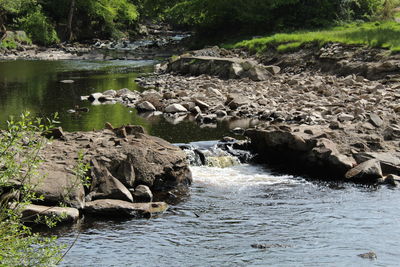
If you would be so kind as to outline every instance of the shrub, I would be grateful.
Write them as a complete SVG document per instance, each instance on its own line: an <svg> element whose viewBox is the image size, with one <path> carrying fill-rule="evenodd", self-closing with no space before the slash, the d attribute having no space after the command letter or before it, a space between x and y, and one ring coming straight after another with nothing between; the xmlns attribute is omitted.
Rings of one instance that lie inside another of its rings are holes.
<svg viewBox="0 0 400 267"><path fill-rule="evenodd" d="M8 123L7 130L0 132L0 246L0 266L54 266L60 259L60 247L56 245L53 238L44 238L37 234L33 234L29 228L21 223L21 209L33 200L38 198L33 192L34 186L28 182L35 176L40 175L37 171L38 167L42 161L38 155L47 140L39 134L45 131L53 124L49 119L47 126L41 119L33 120L28 113L24 113L19 120L15 121L11 119Z"/></svg>
<svg viewBox="0 0 400 267"><path fill-rule="evenodd" d="M29 35L33 42L44 45L48 45L53 44L59 42L58 36L52 24L50 23L48 18L42 13L41 8L36 8L36 10L28 14L24 17L18 20L21 26L27 33Z"/></svg>

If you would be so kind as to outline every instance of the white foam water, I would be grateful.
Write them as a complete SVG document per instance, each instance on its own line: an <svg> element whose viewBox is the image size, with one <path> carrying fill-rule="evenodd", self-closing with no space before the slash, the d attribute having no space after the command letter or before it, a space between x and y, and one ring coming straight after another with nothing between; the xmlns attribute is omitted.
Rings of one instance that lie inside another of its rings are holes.
<svg viewBox="0 0 400 267"><path fill-rule="evenodd" d="M241 188L251 187L259 185L292 184L304 183L305 179L300 179L290 175L275 175L262 166L258 165L242 164L227 168L223 168L202 166L192 166L191 168L193 175L194 183L196 183L214 187L243 187Z"/></svg>

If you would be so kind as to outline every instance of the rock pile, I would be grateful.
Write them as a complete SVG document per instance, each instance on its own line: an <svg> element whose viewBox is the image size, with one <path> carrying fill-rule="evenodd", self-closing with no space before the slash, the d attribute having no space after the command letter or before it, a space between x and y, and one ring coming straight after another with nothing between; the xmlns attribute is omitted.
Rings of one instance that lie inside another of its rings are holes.
<svg viewBox="0 0 400 267"><path fill-rule="evenodd" d="M161 139L144 134L143 128L139 126L125 126L118 128L112 128L109 124L107 129L96 132L63 133L49 143L40 155L44 160L38 172L44 175L44 179L30 181L35 186L34 191L39 195L43 195L43 201L34 204L50 206L46 207L34 205L28 206L24 213L29 215L36 210L41 210L40 214L49 215L67 212L66 221L75 221L79 216L79 212L122 217L127 216L145 216L164 211L167 207L166 203L152 201L171 201L186 193L192 180L185 153L180 149ZM87 174L90 178L90 186L85 189L77 169L77 159L79 151L84 153L84 161L90 163L90 169ZM56 206L60 203L64 203L71 208L49 208L52 206Z"/></svg>

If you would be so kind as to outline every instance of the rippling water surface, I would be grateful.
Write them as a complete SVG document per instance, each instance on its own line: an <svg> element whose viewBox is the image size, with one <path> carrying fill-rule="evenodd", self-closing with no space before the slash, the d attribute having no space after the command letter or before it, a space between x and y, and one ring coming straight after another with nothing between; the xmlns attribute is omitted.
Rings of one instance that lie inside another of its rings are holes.
<svg viewBox="0 0 400 267"><path fill-rule="evenodd" d="M400 200L398 191L384 187L378 188L368 188L351 185L316 184L297 177L277 175L260 166L242 165L224 169L205 167L192 167L194 182L190 199L176 206L160 217L149 220L132 220L120 222L106 221L85 224L70 231L60 239L70 244L80 230L81 234L76 244L63 262L62 266L398 266L400 253L399 248L400 231L398 227L400 208L396 203ZM365 260L356 255L373 250L378 256L377 260ZM268 248L262 249L252 248L251 244L262 244Z"/></svg>

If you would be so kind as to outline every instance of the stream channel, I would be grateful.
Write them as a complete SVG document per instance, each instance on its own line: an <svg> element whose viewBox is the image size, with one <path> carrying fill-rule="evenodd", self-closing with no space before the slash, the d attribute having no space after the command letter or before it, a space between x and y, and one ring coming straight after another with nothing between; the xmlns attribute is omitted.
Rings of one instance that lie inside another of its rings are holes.
<svg viewBox="0 0 400 267"><path fill-rule="evenodd" d="M214 166L191 166L194 180L189 197L171 207L164 215L148 220L83 220L72 226L61 226L50 231L60 236L59 241L70 245L80 232L76 243L63 261L60 266L316 266L398 266L400 257L400 195L398 190L388 187L367 187L350 184L325 183L275 172L265 166L238 164L225 168ZM151 71L154 61L6 61L0 62L0 126L4 128L8 117L28 110L37 115L49 115L58 111L62 128L67 131L85 131L103 128L105 121L117 126L124 124L140 124L150 133L174 143L183 143L216 140L230 134L230 129L240 126L245 128L246 122L221 123L215 128L202 128L194 122L188 121L173 124L161 116L145 118L132 109L118 104L93 106L80 100L80 96L112 89L128 88L132 90L141 90L134 81L137 76ZM77 105L91 109L88 113L67 113ZM374 250L378 259L370 260L356 256ZM212 142L200 142L193 145L212 146ZM60 80L74 80L74 83L61 83Z"/></svg>

